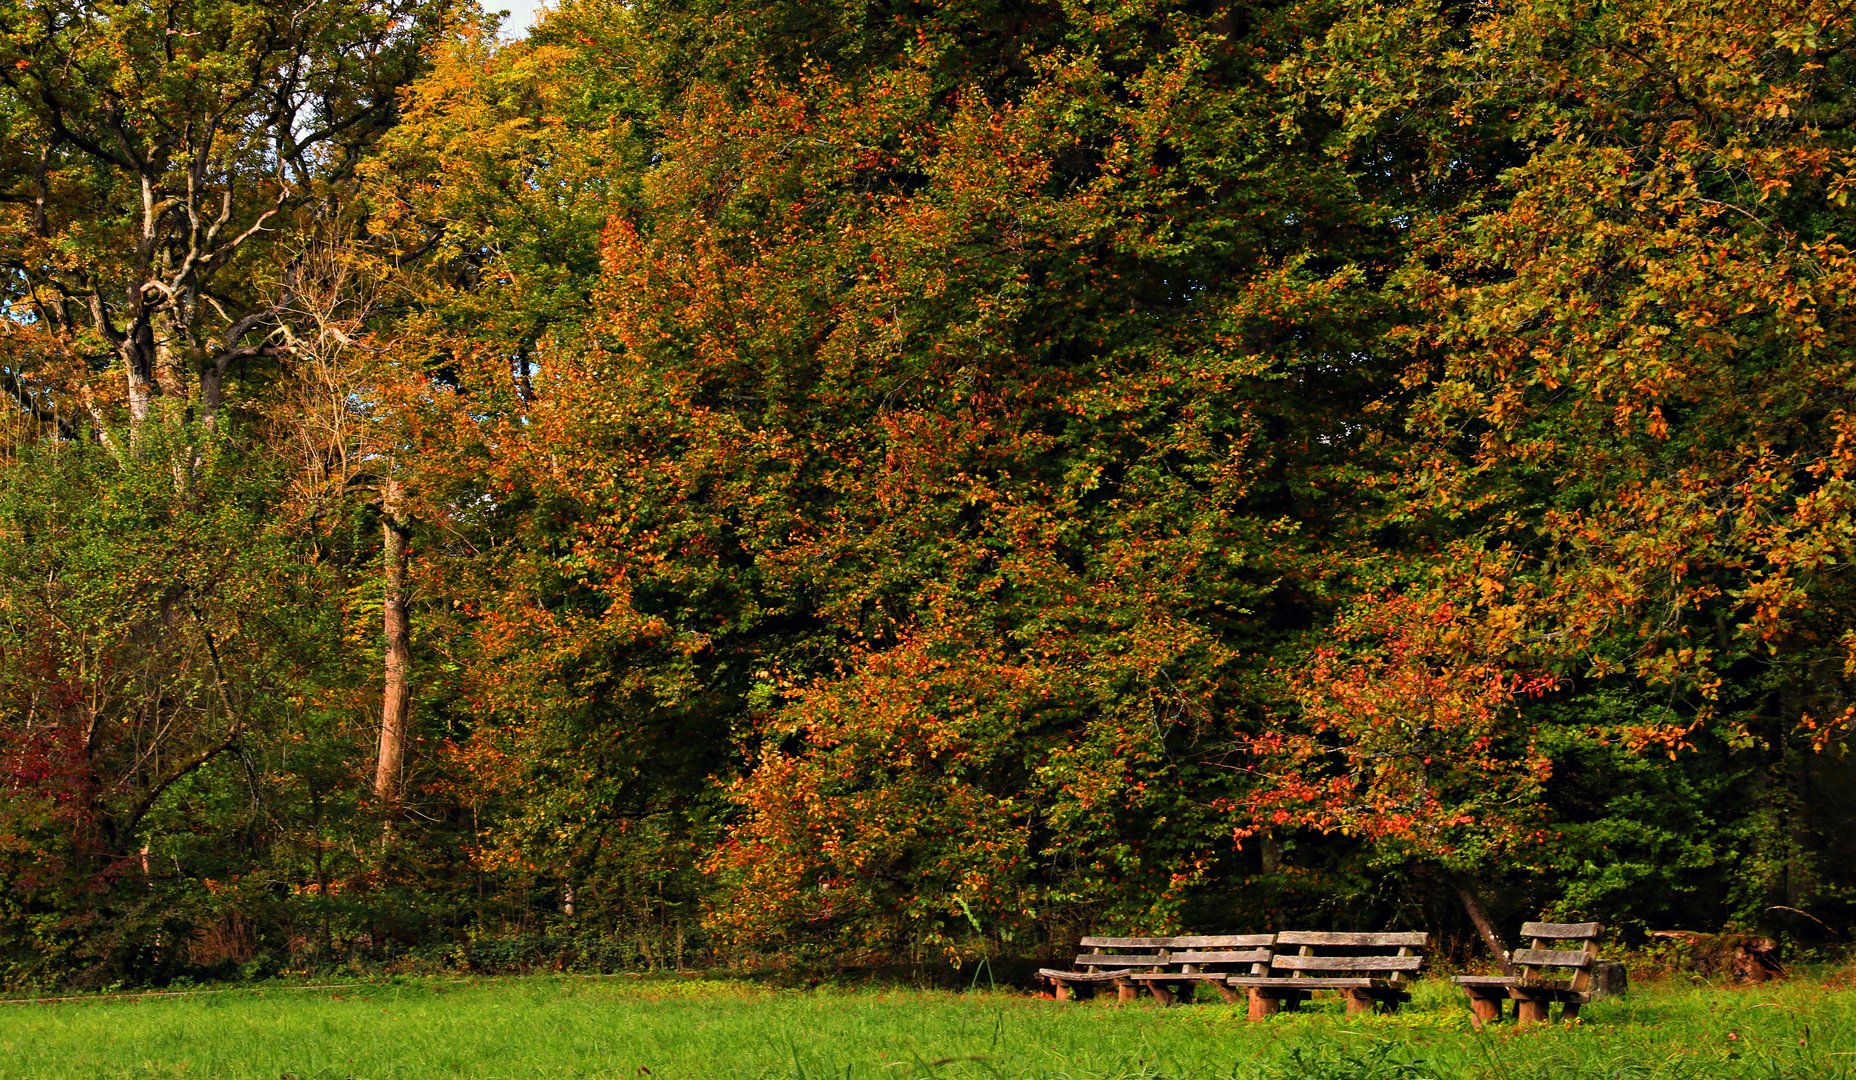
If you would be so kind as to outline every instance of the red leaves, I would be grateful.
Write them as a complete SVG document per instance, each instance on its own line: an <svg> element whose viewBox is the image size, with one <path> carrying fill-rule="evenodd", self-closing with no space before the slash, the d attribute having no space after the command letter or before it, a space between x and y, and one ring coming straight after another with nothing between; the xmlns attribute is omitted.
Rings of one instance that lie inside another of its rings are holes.
<svg viewBox="0 0 1856 1080"><path fill-rule="evenodd" d="M1339 644L1317 648L1308 665L1284 673L1300 711L1280 718L1280 727L1252 741L1249 748L1265 781L1244 796L1236 832L1239 838L1287 825L1355 836L1373 844L1390 844L1451 865L1496 855L1527 834L1543 810L1539 801L1550 763L1531 747L1520 722L1517 697L1547 694L1557 683L1550 675L1510 670L1502 661L1502 640L1452 601L1413 596L1380 595L1359 601L1337 629Z"/></svg>

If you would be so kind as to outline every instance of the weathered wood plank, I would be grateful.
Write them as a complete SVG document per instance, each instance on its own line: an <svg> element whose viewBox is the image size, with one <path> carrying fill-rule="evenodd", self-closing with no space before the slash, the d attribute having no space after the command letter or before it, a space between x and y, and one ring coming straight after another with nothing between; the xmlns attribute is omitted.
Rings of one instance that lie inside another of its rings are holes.
<svg viewBox="0 0 1856 1080"><path fill-rule="evenodd" d="M1594 959L1587 950L1555 950L1531 949L1515 949L1510 956L1511 962L1516 964L1559 967L1587 967Z"/></svg>
<svg viewBox="0 0 1856 1080"><path fill-rule="evenodd" d="M1167 957L1159 954L1142 954L1134 953L1120 954L1091 953L1078 955L1074 962L1079 966L1100 966L1145 967L1160 965L1170 962Z"/></svg>
<svg viewBox="0 0 1856 1080"><path fill-rule="evenodd" d="M1240 935L1202 935L1163 937L1112 937L1092 936L1080 938L1079 944L1084 948L1193 949L1245 948L1271 945L1275 939L1275 934L1244 934Z"/></svg>
<svg viewBox="0 0 1856 1080"><path fill-rule="evenodd" d="M1276 935L1277 946L1314 946L1363 948L1368 947L1423 947L1428 945L1428 932L1388 932L1366 933L1316 932L1286 931Z"/></svg>
<svg viewBox="0 0 1856 1080"><path fill-rule="evenodd" d="M1080 972L1045 968L1038 971L1039 977L1066 982L1095 982L1112 981L1122 977L1124 973L1114 972Z"/></svg>
<svg viewBox="0 0 1856 1080"><path fill-rule="evenodd" d="M1086 948L1156 949L1169 947L1175 939L1166 937L1107 937L1089 936L1080 939L1079 946Z"/></svg>
<svg viewBox="0 0 1856 1080"><path fill-rule="evenodd" d="M1271 961L1272 969L1338 971L1418 971L1423 965L1423 958L1416 956L1323 956L1277 955Z"/></svg>
<svg viewBox="0 0 1856 1080"><path fill-rule="evenodd" d="M1182 950L1172 954L1172 962L1184 964L1220 964L1268 962L1272 956L1272 951L1268 949L1254 949L1241 951L1212 951Z"/></svg>
<svg viewBox="0 0 1856 1080"><path fill-rule="evenodd" d="M1187 949L1238 949L1272 945L1275 939L1275 934L1243 934L1239 935L1208 935L1182 936L1169 939L1172 948Z"/></svg>
<svg viewBox="0 0 1856 1080"><path fill-rule="evenodd" d="M1392 980L1367 977L1343 977L1267 978L1243 976L1235 976L1227 979L1228 985L1265 991L1276 990L1291 992L1319 989L1350 989L1377 990L1389 993L1404 993L1401 984Z"/></svg>
<svg viewBox="0 0 1856 1080"><path fill-rule="evenodd" d="M1599 922L1565 923L1529 922L1524 924L1521 930L1521 936L1525 938L1570 939L1587 939L1597 937L1603 927Z"/></svg>

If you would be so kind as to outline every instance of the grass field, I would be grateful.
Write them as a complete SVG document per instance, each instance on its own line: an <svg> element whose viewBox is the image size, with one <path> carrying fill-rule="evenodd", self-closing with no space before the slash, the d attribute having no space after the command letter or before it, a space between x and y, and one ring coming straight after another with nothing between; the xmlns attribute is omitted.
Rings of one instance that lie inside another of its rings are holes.
<svg viewBox="0 0 1856 1080"><path fill-rule="evenodd" d="M1239 1009L1209 1003L1165 1009L1152 1005L1062 1004L1004 992L794 991L696 979L616 977L401 981L322 989L259 987L178 997L114 998L0 1007L0 1077L206 1077L317 1080L400 1077L727 1077L888 1078L916 1077L1187 1078L1647 1077L1856 1078L1856 992L1805 979L1742 991L1668 984L1638 987L1630 996L1590 1006L1578 1024L1473 1033L1461 998L1441 979L1419 984L1417 1000L1396 1016L1347 1017L1332 1003L1250 1024Z"/></svg>

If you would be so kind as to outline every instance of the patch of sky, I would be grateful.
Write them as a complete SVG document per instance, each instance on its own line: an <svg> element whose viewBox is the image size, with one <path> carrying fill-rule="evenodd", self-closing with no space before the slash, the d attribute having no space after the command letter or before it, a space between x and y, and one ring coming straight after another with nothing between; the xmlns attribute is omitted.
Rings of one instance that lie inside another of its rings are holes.
<svg viewBox="0 0 1856 1080"><path fill-rule="evenodd" d="M503 4L485 4L492 11L500 10L506 13L501 25L501 36L509 41L525 37L547 5L547 0L504 0Z"/></svg>

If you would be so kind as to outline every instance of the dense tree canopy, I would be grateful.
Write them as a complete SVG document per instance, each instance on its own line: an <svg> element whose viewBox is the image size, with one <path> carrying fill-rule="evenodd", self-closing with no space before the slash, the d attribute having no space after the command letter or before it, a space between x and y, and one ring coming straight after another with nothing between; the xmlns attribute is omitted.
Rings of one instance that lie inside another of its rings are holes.
<svg viewBox="0 0 1856 1080"><path fill-rule="evenodd" d="M1621 931L1740 924L1803 937L1852 925L1856 478L1849 190L1856 180L1849 13L1827 4L1068 3L564 3L520 42L447 4L323 3L294 11L198 0L174 4L0 3L0 375L10 396L0 526L0 959L15 980L158 978L205 967L424 957L428 962L935 964L1042 956L1081 929L1435 928L1468 957L1520 914L1596 916Z"/></svg>

